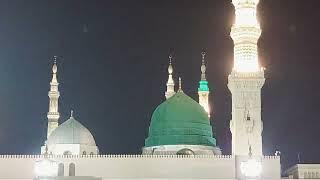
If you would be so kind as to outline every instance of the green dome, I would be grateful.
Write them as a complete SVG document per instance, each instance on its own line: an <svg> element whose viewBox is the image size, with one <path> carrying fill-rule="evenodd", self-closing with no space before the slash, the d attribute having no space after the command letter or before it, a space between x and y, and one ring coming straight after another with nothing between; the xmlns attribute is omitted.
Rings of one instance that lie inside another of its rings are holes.
<svg viewBox="0 0 320 180"><path fill-rule="evenodd" d="M152 116L151 123L149 129L149 137L145 141L145 146L147 147L165 145L195 145L216 146L216 141L213 135L212 128L210 124L208 116L204 109L198 103L188 96L182 92L177 92L176 94L157 107Z"/></svg>

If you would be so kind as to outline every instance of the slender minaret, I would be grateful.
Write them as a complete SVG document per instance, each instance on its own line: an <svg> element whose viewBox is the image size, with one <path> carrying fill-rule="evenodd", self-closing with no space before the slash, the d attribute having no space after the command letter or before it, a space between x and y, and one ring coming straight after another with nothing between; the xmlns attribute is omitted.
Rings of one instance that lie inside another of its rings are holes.
<svg viewBox="0 0 320 180"><path fill-rule="evenodd" d="M59 82L58 84L57 77L57 70L58 70L56 62L57 57L55 55L54 58L54 63L52 69L52 79L50 83L50 90L48 94L49 98L49 111L47 114L48 121L47 138L48 138L53 131L59 126L58 122L60 115L58 109L58 102L60 94L58 88Z"/></svg>
<svg viewBox="0 0 320 180"><path fill-rule="evenodd" d="M172 61L172 57L170 54L169 59L168 74L167 88L165 94L166 99L168 99L174 95L175 93L174 86L175 88L175 86L172 74L173 72Z"/></svg>
<svg viewBox="0 0 320 180"><path fill-rule="evenodd" d="M205 110L208 114L209 118L211 113L210 111L209 96L209 92L208 81L206 79L206 72L205 59L206 53L204 52L202 52L202 57L201 74L201 80L199 82L198 94L199 96L199 103Z"/></svg>
<svg viewBox="0 0 320 180"><path fill-rule="evenodd" d="M264 74L264 69L259 65L257 45L257 42L261 34L260 26L256 15L256 11L259 0L232 0L232 2L235 7L235 12L236 16L234 24L231 31L231 36L234 42L234 66L232 71L228 78L228 86L232 95L232 119L230 123L230 128L232 135L232 155L248 155L250 147L253 155L259 156L263 155L262 148L262 138L263 124L261 118L261 89L265 81Z"/></svg>

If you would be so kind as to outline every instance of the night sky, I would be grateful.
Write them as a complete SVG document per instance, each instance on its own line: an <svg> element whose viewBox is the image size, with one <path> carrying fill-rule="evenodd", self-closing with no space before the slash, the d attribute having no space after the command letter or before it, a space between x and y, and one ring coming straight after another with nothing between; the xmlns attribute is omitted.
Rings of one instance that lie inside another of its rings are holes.
<svg viewBox="0 0 320 180"><path fill-rule="evenodd" d="M197 100L197 88L200 77L201 51L206 48L208 65L208 79L211 90L215 113L212 120L218 143L225 155L231 153L231 135L229 129L229 121L231 117L231 96L227 86L227 77L233 66L233 43L229 35L234 16L234 10L230 0L152 0L107 0L103 1L83 0L54 1L18 0L0 0L0 154L38 154L46 136L49 82L51 78L52 55L63 56L58 60L59 69L58 76L60 84L60 122L64 122L70 115L70 110L74 109L76 118L92 132L100 149L103 154L133 154L140 153L147 133L152 112L164 99L165 84L167 79L168 54L172 51L174 56L175 79L182 76L184 92ZM264 131L263 136L264 144L263 148L266 155L272 155L277 148L282 152L283 165L287 166L297 163L297 154L300 153L302 163L320 163L319 127L320 85L319 67L320 55L319 21L320 15L318 0L261 0L258 14L263 32L259 42L259 52L261 64L266 68L266 83L262 91Z"/></svg>

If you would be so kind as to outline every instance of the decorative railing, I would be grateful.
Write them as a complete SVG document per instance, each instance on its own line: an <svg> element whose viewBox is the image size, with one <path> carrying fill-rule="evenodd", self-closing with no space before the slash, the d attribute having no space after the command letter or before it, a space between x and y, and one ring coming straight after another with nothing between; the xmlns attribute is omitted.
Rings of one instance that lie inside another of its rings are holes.
<svg viewBox="0 0 320 180"><path fill-rule="evenodd" d="M230 155L47 155L48 158L59 158L57 159L66 158L72 159L77 158L84 158L88 159L93 158L104 158L108 159L112 158L123 159L139 159L143 158L156 159L166 158L187 159L199 159L203 158L208 159L232 159L236 156ZM43 158L46 156L44 155L0 155L0 160L3 159L36 159ZM263 159L279 159L279 156L263 156Z"/></svg>

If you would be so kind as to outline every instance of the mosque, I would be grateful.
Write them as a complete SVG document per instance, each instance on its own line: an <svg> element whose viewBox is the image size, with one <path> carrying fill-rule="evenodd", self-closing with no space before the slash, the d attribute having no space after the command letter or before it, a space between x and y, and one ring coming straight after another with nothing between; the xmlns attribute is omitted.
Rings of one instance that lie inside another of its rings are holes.
<svg viewBox="0 0 320 180"><path fill-rule="evenodd" d="M184 93L181 87L181 78L177 84L173 79L174 69L171 63L173 57L169 57L167 88L165 94L166 100L157 107L153 113L150 123L148 135L145 139L145 144L140 155L100 155L99 148L91 132L74 118L72 111L69 119L60 125L59 102L60 96L58 78L58 65L54 63L52 69L52 79L50 83L49 102L47 137L41 149L41 155L0 155L0 180L63 179L87 180L128 179L198 179L227 180L262 179L269 180L292 179L320 179L320 165L314 164L299 164L281 173L280 155L270 156L264 156L262 149L262 139L263 123L261 115L261 89L265 83L264 70L259 63L257 42L261 34L260 26L256 16L257 6L260 0L232 0L236 15L235 22L231 30L231 36L234 42L234 66L228 78L228 87L232 95L232 119L230 123L230 130L232 134L232 155L221 155L223 150L218 147L209 118L212 114L212 109L208 99L210 91L206 77L205 53L202 53L201 77L198 90L199 99L196 101Z"/></svg>

